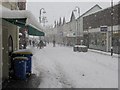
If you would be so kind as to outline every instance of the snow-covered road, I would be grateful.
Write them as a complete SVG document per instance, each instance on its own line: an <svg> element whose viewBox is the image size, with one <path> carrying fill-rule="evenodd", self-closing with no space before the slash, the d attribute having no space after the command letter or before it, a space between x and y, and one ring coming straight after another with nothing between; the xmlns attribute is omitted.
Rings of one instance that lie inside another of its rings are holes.
<svg viewBox="0 0 120 90"><path fill-rule="evenodd" d="M73 52L72 47L66 47L60 46L52 47L52 44L49 44L48 46L42 49L33 48L31 47L32 50L34 54L33 59L33 63L32 67L33 69L33 73L35 73L38 75L40 75L41 84L40 84L39 88L118 88L118 58L113 57L96 53L92 52L89 51L85 53L81 52Z"/></svg>

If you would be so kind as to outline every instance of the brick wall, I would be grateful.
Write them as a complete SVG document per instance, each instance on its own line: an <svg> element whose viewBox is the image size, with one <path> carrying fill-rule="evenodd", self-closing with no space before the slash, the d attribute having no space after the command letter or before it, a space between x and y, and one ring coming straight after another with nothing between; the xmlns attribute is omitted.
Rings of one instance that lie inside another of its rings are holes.
<svg viewBox="0 0 120 90"><path fill-rule="evenodd" d="M111 26L111 12L112 8L110 7L111 8L107 8L98 12L94 13L83 18L83 28L84 30L89 28L89 27L93 28L97 28L104 25ZM113 25L118 25L118 8L120 5L120 4L118 4L114 6L113 9Z"/></svg>

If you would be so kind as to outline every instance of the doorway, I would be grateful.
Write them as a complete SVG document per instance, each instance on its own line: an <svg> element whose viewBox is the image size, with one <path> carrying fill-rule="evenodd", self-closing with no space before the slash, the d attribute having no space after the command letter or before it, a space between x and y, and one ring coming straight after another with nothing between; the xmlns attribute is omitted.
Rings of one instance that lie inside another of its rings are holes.
<svg viewBox="0 0 120 90"><path fill-rule="evenodd" d="M11 78L13 75L13 67L14 69L13 65L14 67L13 62L12 56L13 48L13 39L11 35L10 35L8 39L8 49L9 61L9 77Z"/></svg>

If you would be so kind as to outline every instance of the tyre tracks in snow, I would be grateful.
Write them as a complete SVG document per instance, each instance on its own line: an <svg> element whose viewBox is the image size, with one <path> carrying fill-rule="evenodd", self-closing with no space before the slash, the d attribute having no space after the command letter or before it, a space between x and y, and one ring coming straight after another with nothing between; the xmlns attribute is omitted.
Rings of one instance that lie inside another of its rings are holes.
<svg viewBox="0 0 120 90"><path fill-rule="evenodd" d="M44 50L43 53L44 51L45 55L44 58L50 61L50 63L51 61L53 65L51 65L54 69L47 68L49 69L47 70L43 69L45 70L41 70L40 74L41 72L41 79L42 81L42 77L44 79L43 77L47 74L49 74L49 76L53 79L51 83L53 82L54 83L53 81L56 79L55 83L57 80L58 84L56 84L60 86L56 86L56 85L52 87L68 88L74 88L73 81L71 79L64 70L64 69L61 64L60 64L55 56L51 55L48 55L51 53L49 53ZM50 85L49 87L51 87Z"/></svg>

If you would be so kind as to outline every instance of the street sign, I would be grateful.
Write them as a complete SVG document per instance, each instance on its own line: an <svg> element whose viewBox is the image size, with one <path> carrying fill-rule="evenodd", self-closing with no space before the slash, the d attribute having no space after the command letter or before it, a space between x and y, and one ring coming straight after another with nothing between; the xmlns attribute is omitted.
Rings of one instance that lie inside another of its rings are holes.
<svg viewBox="0 0 120 90"><path fill-rule="evenodd" d="M100 31L103 32L107 32L108 29L107 26L100 26Z"/></svg>

